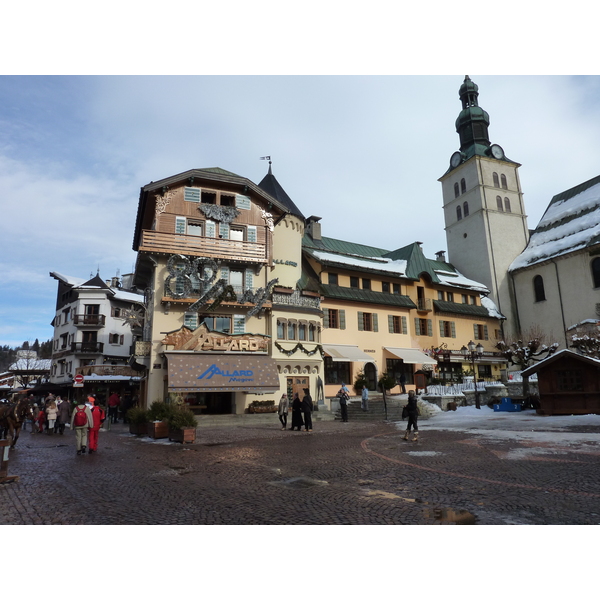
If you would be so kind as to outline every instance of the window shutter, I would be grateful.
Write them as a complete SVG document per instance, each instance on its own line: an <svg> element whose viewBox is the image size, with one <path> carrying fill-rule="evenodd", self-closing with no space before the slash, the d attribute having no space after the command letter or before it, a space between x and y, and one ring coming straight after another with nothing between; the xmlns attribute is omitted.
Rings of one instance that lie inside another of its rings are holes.
<svg viewBox="0 0 600 600"><path fill-rule="evenodd" d="M123 345L124 343L124 335L120 335L119 340L120 345Z"/></svg>
<svg viewBox="0 0 600 600"><path fill-rule="evenodd" d="M479 334L478 325L476 324L473 325L474 329L474 339L477 340L479 339Z"/></svg>
<svg viewBox="0 0 600 600"><path fill-rule="evenodd" d="M225 280L227 284L228 282L229 284L229 272L230 270L228 266L221 266L220 273L221 271L221 278Z"/></svg>
<svg viewBox="0 0 600 600"><path fill-rule="evenodd" d="M247 241L250 242L257 242L257 230L256 226L248 226L247 229Z"/></svg>
<svg viewBox="0 0 600 600"><path fill-rule="evenodd" d="M207 220L206 223L206 236L209 237L216 237L216 225L214 221Z"/></svg>
<svg viewBox="0 0 600 600"><path fill-rule="evenodd" d="M345 310L339 310L339 317L340 325L340 329L346 329L345 314Z"/></svg>
<svg viewBox="0 0 600 600"><path fill-rule="evenodd" d="M451 336L452 338L456 338L456 335L455 322L450 322L451 328Z"/></svg>
<svg viewBox="0 0 600 600"><path fill-rule="evenodd" d="M433 332L432 319L427 319L427 334L430 338L431 337L433 336Z"/></svg>
<svg viewBox="0 0 600 600"><path fill-rule="evenodd" d="M389 333L394 333L394 322L393 315L388 315L388 325Z"/></svg>
<svg viewBox="0 0 600 600"><path fill-rule="evenodd" d="M185 313L184 316L184 325L190 329L195 330L198 326L198 317L197 313Z"/></svg>
<svg viewBox="0 0 600 600"><path fill-rule="evenodd" d="M378 317L377 313L372 313L372 322L373 330L374 332L378 332Z"/></svg>
<svg viewBox="0 0 600 600"><path fill-rule="evenodd" d="M415 335L419 336L420 334L421 336L420 331L419 318L414 318L415 330Z"/></svg>
<svg viewBox="0 0 600 600"><path fill-rule="evenodd" d="M444 332L445 334L444 325L444 321L440 320L439 323L440 333L440 337L445 337Z"/></svg>
<svg viewBox="0 0 600 600"><path fill-rule="evenodd" d="M329 309L327 308L323 308L323 322L324 328L329 328Z"/></svg>
<svg viewBox="0 0 600 600"><path fill-rule="evenodd" d="M360 311L358 311L358 329L359 331L363 331L364 329L364 313Z"/></svg>
<svg viewBox="0 0 600 600"><path fill-rule="evenodd" d="M488 329L487 325L484 325L483 328L484 340L488 340Z"/></svg>
<svg viewBox="0 0 600 600"><path fill-rule="evenodd" d="M185 187L184 190L184 200L186 201L200 203L200 198L201 188L193 188Z"/></svg>
<svg viewBox="0 0 600 600"><path fill-rule="evenodd" d="M184 217L178 217L180 216L176 217L175 232L177 234L185 234L186 232L186 218Z"/></svg>
<svg viewBox="0 0 600 600"><path fill-rule="evenodd" d="M220 223L219 226L219 233L221 238L224 239L229 239L229 233L230 227L229 229L229 224L225 223Z"/></svg>
<svg viewBox="0 0 600 600"><path fill-rule="evenodd" d="M237 193L235 198L236 198L235 202L237 208L246 210L250 210L251 206L251 201L250 197L238 194Z"/></svg>
<svg viewBox="0 0 600 600"><path fill-rule="evenodd" d="M406 335L408 333L407 324L407 318L404 316L402 316L401 319L402 329L402 333Z"/></svg>
<svg viewBox="0 0 600 600"><path fill-rule="evenodd" d="M241 334L245 333L245 319L244 315L233 315L233 334Z"/></svg>
<svg viewBox="0 0 600 600"><path fill-rule="evenodd" d="M251 269L246 269L245 271L244 284L244 289L247 290L251 290L253 287L253 270Z"/></svg>

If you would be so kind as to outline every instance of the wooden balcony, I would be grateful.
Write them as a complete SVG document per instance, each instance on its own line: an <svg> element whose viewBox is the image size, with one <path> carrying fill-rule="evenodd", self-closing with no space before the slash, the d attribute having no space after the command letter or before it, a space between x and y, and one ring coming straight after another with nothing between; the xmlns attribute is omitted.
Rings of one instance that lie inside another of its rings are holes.
<svg viewBox="0 0 600 600"><path fill-rule="evenodd" d="M139 248L139 252L159 252L173 254L179 254L253 263L267 264L270 260L267 245L259 243L189 235L165 233L149 230L143 230L141 243Z"/></svg>
<svg viewBox="0 0 600 600"><path fill-rule="evenodd" d="M77 342L71 344L71 352L75 354L102 354L104 344L101 342Z"/></svg>
<svg viewBox="0 0 600 600"><path fill-rule="evenodd" d="M74 314L73 317L73 324L77 326L94 327L104 327L105 323L105 315L101 314Z"/></svg>

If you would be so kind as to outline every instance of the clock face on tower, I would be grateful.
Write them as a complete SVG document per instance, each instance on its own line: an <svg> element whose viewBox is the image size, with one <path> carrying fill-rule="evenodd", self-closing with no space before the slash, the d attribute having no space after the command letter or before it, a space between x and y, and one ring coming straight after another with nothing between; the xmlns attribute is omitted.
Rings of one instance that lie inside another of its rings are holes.
<svg viewBox="0 0 600 600"><path fill-rule="evenodd" d="M504 156L504 152L500 145L494 144L489 148L493 157L497 159L502 159Z"/></svg>
<svg viewBox="0 0 600 600"><path fill-rule="evenodd" d="M451 156L450 163L452 168L455 168L461 163L462 157L460 152L456 152Z"/></svg>

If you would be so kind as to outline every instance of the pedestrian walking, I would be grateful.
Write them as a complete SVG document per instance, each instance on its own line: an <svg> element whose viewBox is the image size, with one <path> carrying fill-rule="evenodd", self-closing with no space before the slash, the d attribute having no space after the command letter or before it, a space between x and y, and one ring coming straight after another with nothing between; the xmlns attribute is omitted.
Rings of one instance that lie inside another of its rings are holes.
<svg viewBox="0 0 600 600"><path fill-rule="evenodd" d="M85 454L87 446L88 431L93 425L93 419L90 409L86 404L84 399L81 399L72 414L71 419L71 429L75 431L76 439L76 447L78 455ZM88 400L93 399L94 398L88 398Z"/></svg>
<svg viewBox="0 0 600 600"><path fill-rule="evenodd" d="M299 397L298 393L294 393L292 404L292 421L290 430L293 430L297 428L299 432L304 424L302 416L302 402Z"/></svg>
<svg viewBox="0 0 600 600"><path fill-rule="evenodd" d="M419 411L414 390L410 390L408 393L408 402L405 408L408 418L407 428L403 439L408 441L410 432L412 425L414 433L413 441L418 441L418 435L419 437L417 419L418 421ZM403 411L403 418L404 416L404 409Z"/></svg>
<svg viewBox="0 0 600 600"><path fill-rule="evenodd" d="M285 430L287 427L287 419L289 408L289 400L286 394L283 394L279 402L278 409L278 416L282 426L282 430Z"/></svg>
<svg viewBox="0 0 600 600"><path fill-rule="evenodd" d="M306 432L312 432L312 420L313 402L309 392L309 388L303 388L304 392L304 398L303 396L301 407L302 409L305 427Z"/></svg>
<svg viewBox="0 0 600 600"><path fill-rule="evenodd" d="M401 373L399 380L399 383L401 387L401 392L402 394L406 394L406 377L404 373Z"/></svg>
<svg viewBox="0 0 600 600"><path fill-rule="evenodd" d="M349 395L347 389L342 382L342 386L338 392L337 395L339 401L342 419L343 422L348 422L348 415L347 404L349 400Z"/></svg>
<svg viewBox="0 0 600 600"><path fill-rule="evenodd" d="M46 407L42 406L38 408L38 411L36 420L37 426L37 433L43 433L44 425L46 418L45 408Z"/></svg>
<svg viewBox="0 0 600 600"><path fill-rule="evenodd" d="M121 401L118 392L114 392L109 396L108 403L108 413L109 421L114 424L118 422L118 411Z"/></svg>
<svg viewBox="0 0 600 600"><path fill-rule="evenodd" d="M361 407L363 411L367 412L368 410L368 403L369 393L367 388L364 384L363 387L361 397Z"/></svg>
<svg viewBox="0 0 600 600"><path fill-rule="evenodd" d="M90 410L92 417L92 425L88 430L88 450L89 454L97 452L98 446L99 431L106 417L105 413L101 406L95 404L95 398L89 398L88 400L92 406Z"/></svg>
<svg viewBox="0 0 600 600"><path fill-rule="evenodd" d="M71 409L69 400L62 400L60 404L58 404L58 430L60 435L64 435L65 425L69 422L71 414Z"/></svg>

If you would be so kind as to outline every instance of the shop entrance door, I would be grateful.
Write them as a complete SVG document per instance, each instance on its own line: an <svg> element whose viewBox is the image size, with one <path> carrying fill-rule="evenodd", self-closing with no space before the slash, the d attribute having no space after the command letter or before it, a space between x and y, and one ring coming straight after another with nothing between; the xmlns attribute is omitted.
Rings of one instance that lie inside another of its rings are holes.
<svg viewBox="0 0 600 600"><path fill-rule="evenodd" d="M364 374L367 380L367 387L369 391L377 391L377 374L375 365L372 363L366 363L364 367Z"/></svg>
<svg viewBox="0 0 600 600"><path fill-rule="evenodd" d="M304 388L309 388L309 377L287 377L287 388L286 392L290 402L292 401L295 393L298 393L299 398L302 399L304 395Z"/></svg>

